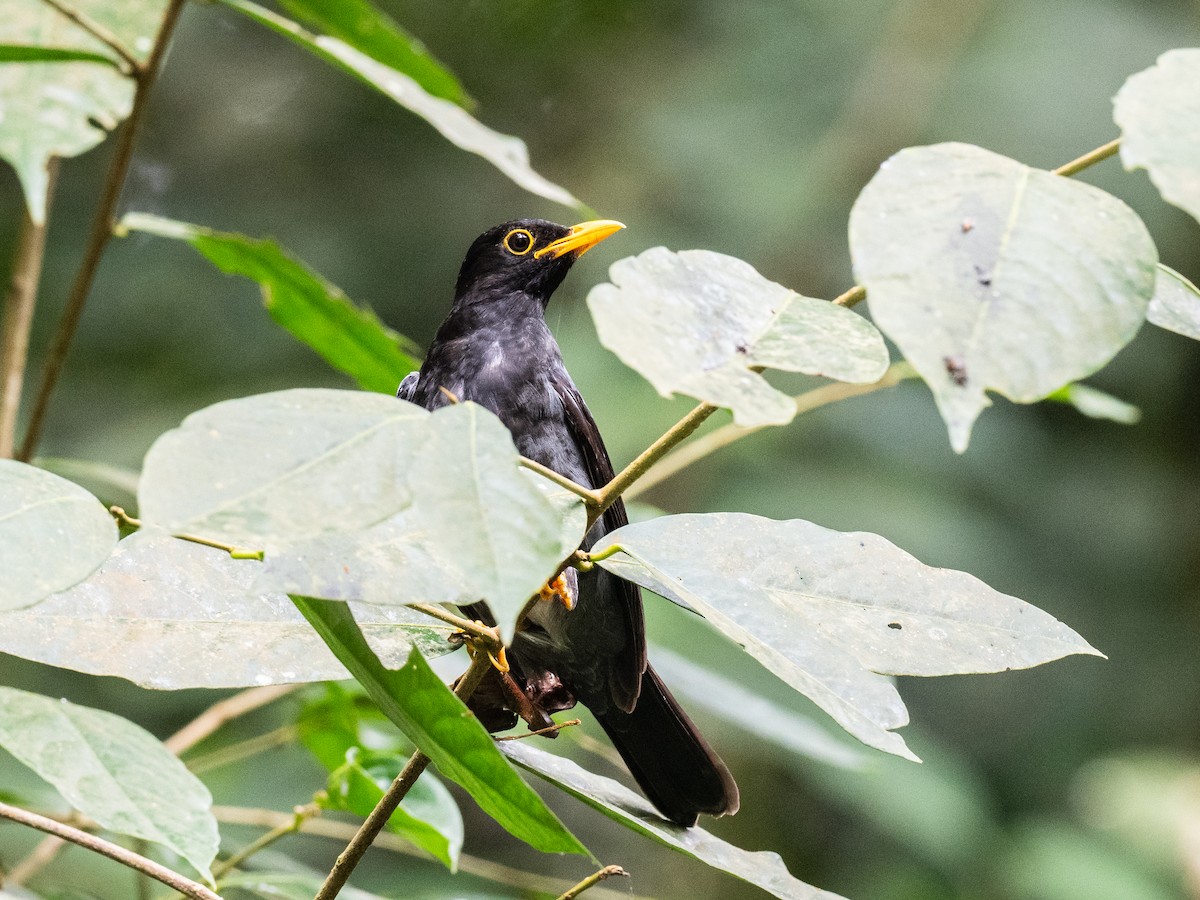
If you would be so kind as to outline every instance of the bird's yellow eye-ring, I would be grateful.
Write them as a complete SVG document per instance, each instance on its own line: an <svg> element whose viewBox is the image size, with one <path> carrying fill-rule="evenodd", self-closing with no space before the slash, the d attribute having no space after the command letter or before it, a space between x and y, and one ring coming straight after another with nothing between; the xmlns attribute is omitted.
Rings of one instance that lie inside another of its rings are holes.
<svg viewBox="0 0 1200 900"><path fill-rule="evenodd" d="M531 232L525 229L514 229L505 236L503 243L507 250L515 255L520 256L527 254L533 248L534 240Z"/></svg>

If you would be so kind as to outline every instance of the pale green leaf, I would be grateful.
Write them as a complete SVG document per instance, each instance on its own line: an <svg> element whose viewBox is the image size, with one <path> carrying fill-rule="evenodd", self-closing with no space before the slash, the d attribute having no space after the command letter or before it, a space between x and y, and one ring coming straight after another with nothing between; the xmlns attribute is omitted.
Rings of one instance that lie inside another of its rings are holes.
<svg viewBox="0 0 1200 900"><path fill-rule="evenodd" d="M96 498L79 486L41 469L11 460L0 460L0 573L0 610L12 610L38 603L54 592L66 589L83 579L102 564L116 544L118 532L113 519Z"/></svg>
<svg viewBox="0 0 1200 900"><path fill-rule="evenodd" d="M188 417L181 427L160 437L146 457L139 493L143 521L172 532L200 535L267 551L260 588L326 598L385 604L488 601L504 629L509 630L523 606L582 540L585 518L581 502L547 496L521 466L510 435L496 416L473 404L456 404L433 413L394 398L359 392L300 389L223 402Z"/></svg>
<svg viewBox="0 0 1200 900"><path fill-rule="evenodd" d="M1155 291L1147 313L1147 320L1158 326L1190 338L1200 340L1200 290L1191 281L1167 266L1160 264L1158 268Z"/></svg>
<svg viewBox="0 0 1200 900"><path fill-rule="evenodd" d="M1114 99L1114 119L1122 132L1120 154L1126 169L1145 168L1164 199L1184 210L1200 222L1200 48L1172 49L1159 57L1155 66L1129 77Z"/></svg>
<svg viewBox="0 0 1200 900"><path fill-rule="evenodd" d="M602 343L651 382L663 397L679 392L733 410L735 422L745 427L788 423L795 414L795 402L751 369L761 367L800 372L853 382L872 382L881 378L888 365L888 353L881 336L867 320L849 310L822 300L805 297L770 281L739 259L700 249L674 253L661 246L616 262L610 269L611 283L597 285L587 299Z"/></svg>
<svg viewBox="0 0 1200 900"><path fill-rule="evenodd" d="M799 881L790 874L778 854L768 851L747 851L726 842L698 827L683 828L662 818L647 801L620 783L588 771L571 761L540 750L527 741L514 741L502 745L502 752L511 759L624 826L676 851L752 884L777 897L789 900L841 900L838 896Z"/></svg>
<svg viewBox="0 0 1200 900"><path fill-rule="evenodd" d="M340 290L271 241L250 238L240 234L224 232L146 214L128 214L119 225L119 233L138 231L187 242L223 272L249 277L261 285L265 306L274 320L324 358L330 365L352 376L364 389L394 395L402 378L419 365L414 344L385 325L371 310L356 306Z"/></svg>
<svg viewBox="0 0 1200 900"><path fill-rule="evenodd" d="M999 593L967 573L929 567L875 534L835 532L802 520L779 521L738 513L670 516L616 530L601 540L592 552L601 556L612 546L619 550L598 564L661 595L683 599L775 674L826 710L841 726L866 744L901 755L912 756L893 729L907 722L907 713L888 675L939 675L1002 671L1033 666L1074 653L1099 654L1068 627L1024 601Z"/></svg>
<svg viewBox="0 0 1200 900"><path fill-rule="evenodd" d="M0 21L0 44L92 53L105 58L105 64L88 61L0 63L0 156L14 167L21 181L32 220L44 222L48 158L75 156L95 146L131 112L134 83L114 67L116 54L105 44L40 0L7 0ZM168 0L73 0L72 7L107 28L135 57L144 62L150 51Z"/></svg>
<svg viewBox="0 0 1200 900"><path fill-rule="evenodd" d="M424 772L414 783L386 824L388 830L405 838L446 865L452 872L456 870L464 836L462 817L458 806L448 789L429 772ZM365 819L384 797L384 793L406 765L408 758L387 754L373 753L353 748L347 754L346 763L331 773L327 785L325 804L331 808L347 810Z"/></svg>
<svg viewBox="0 0 1200 900"><path fill-rule="evenodd" d="M857 281L866 287L872 317L930 386L956 451L965 451L974 421L990 402L985 391L995 390L1022 404L1040 400L1064 384L1088 376L1109 361L1137 332L1153 290L1156 250L1141 220L1122 201L1085 183L1030 168L1008 158L965 144L943 144L903 150L887 161L857 199L850 220L850 243Z"/></svg>
<svg viewBox="0 0 1200 900"><path fill-rule="evenodd" d="M125 719L107 712L0 686L0 746L55 787L68 803L109 830L160 844L179 854L207 879L211 879L209 867L218 849L217 823L211 812L212 799L206 787L152 735Z"/></svg>
<svg viewBox="0 0 1200 900"><path fill-rule="evenodd" d="M463 787L488 815L515 836L544 852L588 853L575 838L498 752L496 743L462 701L439 680L416 650L399 671L385 669L370 650L345 603L293 596L293 601L337 656L387 716L436 765L441 774Z"/></svg>
<svg viewBox="0 0 1200 900"><path fill-rule="evenodd" d="M325 35L313 35L295 23L248 0L221 0L227 5L300 45L318 57L351 74L425 120L453 144L487 160L523 189L563 205L578 206L579 202L568 191L532 170L526 145L518 138L497 132L484 125L455 103L430 94L410 76L388 66L341 40Z"/></svg>
<svg viewBox="0 0 1200 900"><path fill-rule="evenodd" d="M285 595L255 588L260 562L230 559L229 553L160 534L139 532L123 540L101 569L79 584L28 609L0 613L0 652L90 674L118 676L152 689L223 688L342 679L348 674ZM445 639L453 629L405 607L353 606L371 647L388 665L399 667L414 647L429 657L451 652L456 647Z"/></svg>
<svg viewBox="0 0 1200 900"><path fill-rule="evenodd" d="M1045 398L1050 401L1065 403L1072 406L1081 414L1091 418L1107 420L1129 425L1136 424L1141 418L1141 412L1139 408L1105 392L1082 383L1067 385Z"/></svg>
<svg viewBox="0 0 1200 900"><path fill-rule="evenodd" d="M0 63L17 62L68 62L77 61L99 63L116 67L118 62L112 56L93 51L54 47L44 47L5 43L0 45Z"/></svg>

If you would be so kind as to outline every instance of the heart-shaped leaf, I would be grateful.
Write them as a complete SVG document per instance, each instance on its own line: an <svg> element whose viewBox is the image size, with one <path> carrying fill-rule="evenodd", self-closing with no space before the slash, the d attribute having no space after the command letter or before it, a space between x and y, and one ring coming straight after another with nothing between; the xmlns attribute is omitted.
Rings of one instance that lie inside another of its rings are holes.
<svg viewBox="0 0 1200 900"><path fill-rule="evenodd" d="M796 413L793 398L771 386L755 369L761 367L800 372L853 382L872 382L881 378L888 365L888 354L881 336L866 319L840 306L800 295L759 275L747 262L703 249L675 253L659 246L615 263L610 270L611 282L594 287L587 298L602 343L653 384L664 397L679 392L733 411L736 424L748 427L788 423Z"/></svg>
<svg viewBox="0 0 1200 900"><path fill-rule="evenodd" d="M872 317L883 332L893 340L931 388L956 452L965 451L976 416L990 403L985 392L993 389L1020 403L1033 402L1099 369L1134 336L1143 320L1153 288L1157 252L1141 220L1123 202L1090 185L1031 168L978 147L951 143L903 150L888 160L859 196L850 218L850 243L857 281L866 287Z"/></svg>

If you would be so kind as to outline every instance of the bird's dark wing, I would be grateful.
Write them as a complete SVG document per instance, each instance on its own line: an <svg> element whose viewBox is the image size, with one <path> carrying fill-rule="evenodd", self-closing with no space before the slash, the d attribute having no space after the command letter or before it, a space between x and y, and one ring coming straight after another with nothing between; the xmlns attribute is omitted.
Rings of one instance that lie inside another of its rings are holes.
<svg viewBox="0 0 1200 900"><path fill-rule="evenodd" d="M598 428L581 396L568 377L553 378L553 386L562 404L567 424L583 457L585 467L593 487L602 487L614 478L613 467ZM630 582L612 576L604 580L611 583L626 617L629 642L618 664L617 674L622 690L617 704L628 709L636 700L642 675L647 663L643 613L640 589ZM608 533L628 523L628 517L622 501L618 499L605 513L602 521L603 533Z"/></svg>

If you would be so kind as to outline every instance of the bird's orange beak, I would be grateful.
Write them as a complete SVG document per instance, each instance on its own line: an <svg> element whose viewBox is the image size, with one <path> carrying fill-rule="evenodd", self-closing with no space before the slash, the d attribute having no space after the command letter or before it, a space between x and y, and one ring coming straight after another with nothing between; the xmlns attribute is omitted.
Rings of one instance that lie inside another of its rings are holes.
<svg viewBox="0 0 1200 900"><path fill-rule="evenodd" d="M622 223L612 220L596 220L574 225L565 236L534 252L535 258L540 258L548 254L553 258L558 258L568 253L573 253L578 257L608 237L625 227Z"/></svg>

